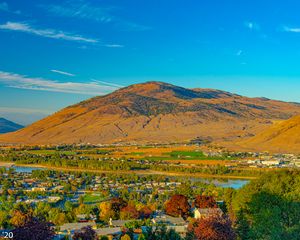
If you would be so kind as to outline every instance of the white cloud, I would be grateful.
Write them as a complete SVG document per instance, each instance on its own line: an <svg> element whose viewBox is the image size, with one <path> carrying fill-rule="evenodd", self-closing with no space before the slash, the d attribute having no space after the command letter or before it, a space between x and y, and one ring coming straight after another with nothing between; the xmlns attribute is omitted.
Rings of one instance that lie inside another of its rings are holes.
<svg viewBox="0 0 300 240"><path fill-rule="evenodd" d="M16 11L10 9L9 4L8 6L7 2L0 2L0 11L2 11L18 15L22 14L21 13L21 12L20 10L16 10Z"/></svg>
<svg viewBox="0 0 300 240"><path fill-rule="evenodd" d="M259 24L255 23L256 22L246 21L248 22L244 22L244 25L251 30L260 30L260 28Z"/></svg>
<svg viewBox="0 0 300 240"><path fill-rule="evenodd" d="M14 88L34 90L42 91L46 91L68 93L82 94L91 95L103 95L111 92L119 88L120 86L109 83L102 82L102 83L94 81L82 83L78 82L60 82L55 80L51 80L40 78L33 78L18 74L14 73L0 71L0 83L1 83L8 87Z"/></svg>
<svg viewBox="0 0 300 240"><path fill-rule="evenodd" d="M288 32L300 33L300 28L293 28L285 26L283 27L283 31Z"/></svg>
<svg viewBox="0 0 300 240"><path fill-rule="evenodd" d="M61 5L39 5L44 9L45 9L49 12L58 16L76 18L90 20L107 24L113 24L118 28L122 30L135 31L142 31L150 29L150 27L139 24L133 22L117 16L113 12L117 7L103 7L93 5L93 6L89 3L83 0L71 0L66 3Z"/></svg>
<svg viewBox="0 0 300 240"><path fill-rule="evenodd" d="M124 46L125 45L115 44L106 44L103 46L110 48L123 48Z"/></svg>
<svg viewBox="0 0 300 240"><path fill-rule="evenodd" d="M96 43L99 41L96 39L83 37L83 36L71 34L65 32L52 29L37 29L33 27L26 23L14 22L7 22L7 23L0 25L0 29L6 30L23 32L33 34L39 36L56 39L60 39L70 41L83 42L92 43Z"/></svg>
<svg viewBox="0 0 300 240"><path fill-rule="evenodd" d="M244 51L240 50L236 53L237 56L241 56L241 55L243 52Z"/></svg>
<svg viewBox="0 0 300 240"><path fill-rule="evenodd" d="M52 69L54 70L49 70L52 72L64 75L68 76L72 76L72 77L77 75L63 71Z"/></svg>
<svg viewBox="0 0 300 240"><path fill-rule="evenodd" d="M115 87L120 88L124 87L124 86L116 84L103 81L94 79L91 79L92 81L98 83L106 85Z"/></svg>

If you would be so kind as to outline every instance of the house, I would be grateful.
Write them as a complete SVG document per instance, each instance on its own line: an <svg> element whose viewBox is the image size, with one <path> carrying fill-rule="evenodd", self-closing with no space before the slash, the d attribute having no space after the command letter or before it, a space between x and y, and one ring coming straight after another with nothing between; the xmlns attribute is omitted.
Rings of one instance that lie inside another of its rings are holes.
<svg viewBox="0 0 300 240"><path fill-rule="evenodd" d="M168 230L172 229L182 237L184 238L186 236L187 232L187 225L183 226L167 226L167 230Z"/></svg>
<svg viewBox="0 0 300 240"><path fill-rule="evenodd" d="M76 217L78 220L78 222L88 222L90 220L96 221L94 220L96 220L96 216L91 214L87 215L89 214L77 214Z"/></svg>
<svg viewBox="0 0 300 240"><path fill-rule="evenodd" d="M97 227L95 222L79 222L75 223L67 223L61 226L60 227L60 232L65 232L72 233L76 231L78 231L82 228L85 227L90 226L94 229L98 228Z"/></svg>
<svg viewBox="0 0 300 240"><path fill-rule="evenodd" d="M95 230L98 236L98 237L105 236L111 237L114 238L119 237L122 233L122 229L119 227L108 227L104 228L100 228Z"/></svg>
<svg viewBox="0 0 300 240"><path fill-rule="evenodd" d="M152 219L152 222L155 224L164 224L168 226L182 226L186 225L186 221L181 217L173 217L162 213L158 213L160 214L156 214Z"/></svg>
<svg viewBox="0 0 300 240"><path fill-rule="evenodd" d="M206 218L212 216L219 215L223 215L223 213L221 209L219 208L195 208L191 211L193 211L194 217L195 219Z"/></svg>
<svg viewBox="0 0 300 240"><path fill-rule="evenodd" d="M124 225L128 222L130 222L133 220L113 220L110 218L109 222L109 226L112 227L121 227L126 226Z"/></svg>

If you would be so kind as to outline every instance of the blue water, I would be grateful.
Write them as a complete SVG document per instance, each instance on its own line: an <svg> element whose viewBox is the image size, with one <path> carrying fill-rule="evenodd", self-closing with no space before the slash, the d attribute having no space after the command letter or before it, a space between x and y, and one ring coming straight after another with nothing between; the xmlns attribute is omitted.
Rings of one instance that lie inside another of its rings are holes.
<svg viewBox="0 0 300 240"><path fill-rule="evenodd" d="M193 181L200 182L198 181L203 182L209 184L213 184L219 187L228 188L238 189L243 187L245 185L250 182L249 180L235 179L216 179L212 178L208 179L202 178L194 178L194 177L190 179Z"/></svg>
<svg viewBox="0 0 300 240"><path fill-rule="evenodd" d="M216 185L217 186L225 188L229 188L238 189L249 183L249 180L233 179L224 180L216 179L210 179L196 178L192 178L192 181L202 181L206 183L211 183ZM11 168L14 168L16 172L21 173L32 173L33 170L40 170L44 168L32 167L26 167L14 166Z"/></svg>
<svg viewBox="0 0 300 240"><path fill-rule="evenodd" d="M31 167L26 167L14 166L11 168L15 169L16 172L21 173L30 173L34 170L39 170L43 168Z"/></svg>
<svg viewBox="0 0 300 240"><path fill-rule="evenodd" d="M217 186L223 187L226 188L230 188L237 189L241 188L248 183L249 183L249 180L229 180L225 182L221 182L217 180L218 181L214 184Z"/></svg>

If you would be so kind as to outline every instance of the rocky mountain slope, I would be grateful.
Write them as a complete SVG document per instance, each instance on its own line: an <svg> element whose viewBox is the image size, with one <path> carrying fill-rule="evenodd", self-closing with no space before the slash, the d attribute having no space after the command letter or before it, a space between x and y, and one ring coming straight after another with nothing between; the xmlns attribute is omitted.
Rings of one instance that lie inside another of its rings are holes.
<svg viewBox="0 0 300 240"><path fill-rule="evenodd" d="M104 96L95 97L68 107L17 132L0 136L0 143L50 144L69 143L91 143L98 144L103 143L164 143L189 141L198 137L215 141L227 141L252 136L272 124L274 120L284 120L300 113L300 105L293 103L289 103L261 98L250 98L222 91L210 89L188 89L161 82L147 82L126 87Z"/></svg>
<svg viewBox="0 0 300 240"><path fill-rule="evenodd" d="M300 115L299 115L287 120L276 123L254 137L239 142L239 145L246 148L255 150L260 151L268 151L281 153L284 152L296 152L300 153Z"/></svg>

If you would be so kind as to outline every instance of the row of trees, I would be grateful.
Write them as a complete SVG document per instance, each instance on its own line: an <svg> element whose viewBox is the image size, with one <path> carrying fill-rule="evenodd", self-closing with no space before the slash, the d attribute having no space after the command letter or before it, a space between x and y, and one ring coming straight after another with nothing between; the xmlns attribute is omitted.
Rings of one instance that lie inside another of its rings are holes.
<svg viewBox="0 0 300 240"><path fill-rule="evenodd" d="M228 175L251 176L258 176L264 172L262 171L243 169L234 169L219 165L198 165L197 167L191 168L180 166L175 166L162 161L147 161L147 165L139 161L123 158L119 159L115 159L111 157L101 157L101 161L100 159L88 156L61 154L39 154L19 152L9 152L0 156L0 161L7 161L25 164L39 164L65 168L69 167L85 169L110 171L123 170L129 171L130 170L142 170L149 169L159 171L179 172L190 173L214 174L219 175Z"/></svg>

